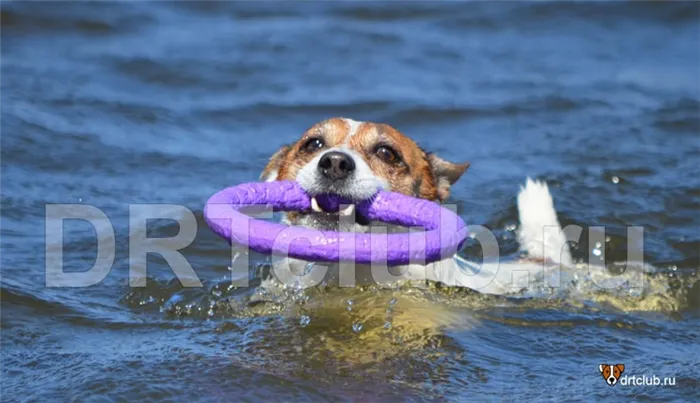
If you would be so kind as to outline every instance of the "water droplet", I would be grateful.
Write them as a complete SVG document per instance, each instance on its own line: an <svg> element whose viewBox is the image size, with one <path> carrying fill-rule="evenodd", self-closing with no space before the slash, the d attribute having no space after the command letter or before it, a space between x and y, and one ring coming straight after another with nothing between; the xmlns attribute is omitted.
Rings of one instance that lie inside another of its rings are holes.
<svg viewBox="0 0 700 403"><path fill-rule="evenodd" d="M139 305L144 305L153 303L157 302L157 300L156 298L152 296L148 296L145 300L140 301Z"/></svg>
<svg viewBox="0 0 700 403"><path fill-rule="evenodd" d="M511 231L509 232L515 231L517 227L516 224L508 224L505 228L506 231Z"/></svg>
<svg viewBox="0 0 700 403"><path fill-rule="evenodd" d="M352 328L355 333L359 333L363 328L363 323L359 322L357 322L352 325Z"/></svg>
<svg viewBox="0 0 700 403"><path fill-rule="evenodd" d="M397 299L396 298L392 298L389 302L389 305L392 306L396 304L397 303Z"/></svg>
<svg viewBox="0 0 700 403"><path fill-rule="evenodd" d="M213 309L209 309L208 311L208 315L209 317L213 317L214 315L214 311Z"/></svg>
<svg viewBox="0 0 700 403"><path fill-rule="evenodd" d="M388 321L384 323L384 329L387 329L388 330L392 328L392 323Z"/></svg>
<svg viewBox="0 0 700 403"><path fill-rule="evenodd" d="M304 276L308 274L313 268L315 264L315 262L309 262L306 266L304 271L302 274L302 276Z"/></svg>
<svg viewBox="0 0 700 403"><path fill-rule="evenodd" d="M633 297L641 297L642 295L641 291L640 289L630 288L629 291L629 295Z"/></svg>
<svg viewBox="0 0 700 403"><path fill-rule="evenodd" d="M300 317L300 321L299 324L303 327L304 327L308 326L311 321L310 317L306 315L304 315Z"/></svg>
<svg viewBox="0 0 700 403"><path fill-rule="evenodd" d="M602 255L602 251L599 249L593 249L592 251L593 255L598 256L598 257Z"/></svg>
<svg viewBox="0 0 700 403"><path fill-rule="evenodd" d="M348 305L347 309L348 311L352 311L353 300L347 300L347 305Z"/></svg>
<svg viewBox="0 0 700 403"><path fill-rule="evenodd" d="M612 183L617 184L619 183L620 179L618 176L614 176L612 178L611 177Z"/></svg>
<svg viewBox="0 0 700 403"><path fill-rule="evenodd" d="M595 248L598 249L602 247L602 244L600 242L596 242L595 244Z"/></svg>
<svg viewBox="0 0 700 403"><path fill-rule="evenodd" d="M212 295L218 298L219 296L220 298L222 294L221 290L217 289L213 289L215 290L212 290Z"/></svg>
<svg viewBox="0 0 700 403"><path fill-rule="evenodd" d="M80 203L82 203L83 199L81 198L79 198L78 201Z"/></svg>
<svg viewBox="0 0 700 403"><path fill-rule="evenodd" d="M229 270L232 270L232 268L236 261L240 255L240 252L236 252L233 256L231 260L231 266L229 266Z"/></svg>
<svg viewBox="0 0 700 403"><path fill-rule="evenodd" d="M606 243L611 241L611 237L610 236L606 236L605 241Z"/></svg>

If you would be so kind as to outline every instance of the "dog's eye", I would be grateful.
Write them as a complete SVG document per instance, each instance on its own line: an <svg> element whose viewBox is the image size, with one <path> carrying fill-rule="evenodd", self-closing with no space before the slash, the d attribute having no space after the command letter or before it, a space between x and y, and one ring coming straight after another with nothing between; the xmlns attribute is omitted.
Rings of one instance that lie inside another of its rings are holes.
<svg viewBox="0 0 700 403"><path fill-rule="evenodd" d="M302 150L306 152L313 152L325 146L323 139L319 138L311 138L302 146Z"/></svg>
<svg viewBox="0 0 700 403"><path fill-rule="evenodd" d="M394 164L400 162L401 160L398 154L395 150L388 146L382 145L384 146L379 146L376 150L376 154L381 160L385 162Z"/></svg>

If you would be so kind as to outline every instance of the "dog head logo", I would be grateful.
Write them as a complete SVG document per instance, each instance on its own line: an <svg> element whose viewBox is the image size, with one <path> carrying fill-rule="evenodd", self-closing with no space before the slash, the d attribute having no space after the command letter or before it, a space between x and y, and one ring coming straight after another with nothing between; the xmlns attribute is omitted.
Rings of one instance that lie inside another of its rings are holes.
<svg viewBox="0 0 700 403"><path fill-rule="evenodd" d="M625 368L625 364L618 364L614 365L606 364L599 365L599 370L607 384L610 386L616 385Z"/></svg>

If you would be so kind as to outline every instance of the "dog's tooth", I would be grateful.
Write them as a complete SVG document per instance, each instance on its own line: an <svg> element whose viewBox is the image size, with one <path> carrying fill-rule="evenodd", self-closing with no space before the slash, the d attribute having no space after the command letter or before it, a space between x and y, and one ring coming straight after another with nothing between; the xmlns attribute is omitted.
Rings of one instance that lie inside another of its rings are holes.
<svg viewBox="0 0 700 403"><path fill-rule="evenodd" d="M339 214L345 216L353 215L352 214L355 208L355 204L351 204L339 211Z"/></svg>
<svg viewBox="0 0 700 403"><path fill-rule="evenodd" d="M311 207L313 211L320 212L324 212L319 205L315 197L311 198Z"/></svg>

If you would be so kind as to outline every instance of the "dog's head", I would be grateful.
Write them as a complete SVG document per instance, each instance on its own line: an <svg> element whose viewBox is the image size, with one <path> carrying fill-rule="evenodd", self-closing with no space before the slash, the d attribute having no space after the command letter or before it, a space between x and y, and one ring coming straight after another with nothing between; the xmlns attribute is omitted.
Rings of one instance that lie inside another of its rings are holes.
<svg viewBox="0 0 700 403"><path fill-rule="evenodd" d="M379 190L386 190L435 201L443 201L449 196L450 188L469 167L468 163L454 164L424 151L413 141L389 125L356 121L344 118L333 118L319 123L308 129L296 143L284 146L272 156L261 176L261 180L269 181L280 180L296 180L311 196L330 193L340 195L352 201L362 201L372 196ZM328 229L338 229L338 212L325 212L314 202L313 211L308 213L290 213L287 218L292 224ZM369 223L361 217L356 216L355 228L343 228L343 230L363 231L357 225L365 226ZM350 206L339 214L355 213Z"/></svg>
<svg viewBox="0 0 700 403"><path fill-rule="evenodd" d="M599 370L607 384L613 387L618 381L625 368L624 364L618 364L614 365L606 364L599 364Z"/></svg>

